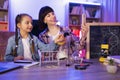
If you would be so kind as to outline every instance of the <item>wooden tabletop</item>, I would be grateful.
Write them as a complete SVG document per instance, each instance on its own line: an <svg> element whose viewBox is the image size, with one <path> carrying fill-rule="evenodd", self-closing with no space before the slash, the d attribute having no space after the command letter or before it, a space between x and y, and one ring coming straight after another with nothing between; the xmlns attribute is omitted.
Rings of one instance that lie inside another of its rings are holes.
<svg viewBox="0 0 120 80"><path fill-rule="evenodd" d="M90 63L90 67L89 65L86 70L77 70L74 68L74 64L70 65L72 66L66 67L65 64L63 64L59 66L49 65L51 66L44 66L40 67L39 65L36 65L29 68L22 68L15 70L2 74L0 74L0 79L3 80L120 80L120 71L119 67L118 70L116 74L111 74L106 71L105 64L104 66L101 62L100 64L96 58L91 65Z"/></svg>

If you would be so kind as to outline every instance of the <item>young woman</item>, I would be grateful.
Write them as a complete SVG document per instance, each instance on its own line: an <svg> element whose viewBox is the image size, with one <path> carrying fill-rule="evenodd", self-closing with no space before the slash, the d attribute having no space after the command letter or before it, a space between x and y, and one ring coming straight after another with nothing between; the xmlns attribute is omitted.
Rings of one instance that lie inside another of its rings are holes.
<svg viewBox="0 0 120 80"><path fill-rule="evenodd" d="M26 14L21 14L17 15L15 20L16 24L16 30L15 35L9 38L8 41L7 47L6 49L5 60L8 61L22 60L24 59L26 60L39 61L39 57L38 50L53 50L58 47L55 43L56 43L63 40L63 36L61 35L60 35L53 41L49 44L45 44L42 42L35 36L31 34L31 31L33 27L32 24L32 17L30 15ZM51 45L51 49L50 47Z"/></svg>
<svg viewBox="0 0 120 80"><path fill-rule="evenodd" d="M41 8L39 12L39 21L40 29L41 29L45 30L41 33L40 34L39 36L40 40L41 40L45 43L49 43L54 40L57 36L58 35L62 33L66 33L66 35L64 35L69 37L66 37L66 45L64 45L60 47L58 47L60 48L55 50L62 51L64 54L63 50L64 52L66 48L68 49L69 47L69 49L67 53L72 54L76 49L75 43L77 39L78 41L80 42L79 47L79 49L82 49L84 47L85 43L85 38L87 37L83 36L80 41L78 40L76 36L69 31L69 29L66 30L65 27L62 27L57 25L57 21L56 16L53 9L52 8L48 6L45 6ZM84 31L83 29L82 34L86 35L87 33L85 29ZM62 58L67 57L62 55L60 56L63 56L59 58Z"/></svg>

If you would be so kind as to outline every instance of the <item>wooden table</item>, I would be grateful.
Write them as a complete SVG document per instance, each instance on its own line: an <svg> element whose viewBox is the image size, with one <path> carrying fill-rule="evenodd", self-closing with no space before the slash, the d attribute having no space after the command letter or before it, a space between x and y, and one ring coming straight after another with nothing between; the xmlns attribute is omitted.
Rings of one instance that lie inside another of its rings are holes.
<svg viewBox="0 0 120 80"><path fill-rule="evenodd" d="M33 66L28 69L24 69L22 68L9 72L5 73L0 75L0 79L3 80L120 80L120 71L118 68L118 72L116 74L112 74L108 73L107 72L104 65L98 62L98 59L94 59L96 60L93 60L93 64L90 64L90 66L88 66L86 70L75 70L74 65L69 66L71 67L66 67L65 64L63 64L57 67L53 66L55 67L51 66L47 67L48 66L41 67L38 65Z"/></svg>

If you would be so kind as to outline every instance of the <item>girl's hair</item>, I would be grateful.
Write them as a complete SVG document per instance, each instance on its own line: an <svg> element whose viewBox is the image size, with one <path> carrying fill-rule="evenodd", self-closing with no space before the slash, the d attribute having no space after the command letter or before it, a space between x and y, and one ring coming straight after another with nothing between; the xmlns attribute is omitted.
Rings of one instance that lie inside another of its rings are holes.
<svg viewBox="0 0 120 80"><path fill-rule="evenodd" d="M46 29L47 28L47 24L45 22L44 24L44 19L47 14L51 12L55 12L54 11L51 7L47 6L45 6L41 8L39 12L39 16L38 14L39 18L38 16L39 20L38 18L39 27L41 30L42 31Z"/></svg>
<svg viewBox="0 0 120 80"><path fill-rule="evenodd" d="M16 28L15 33L15 41L16 45L15 48L13 52L13 56L17 56L18 41L19 39L18 38L18 28L17 24L20 23L21 23L21 22L23 18L23 17L28 16L32 19L33 18L29 15L24 13L22 14L18 14L15 19L15 24ZM36 52L34 50L34 43L32 34L30 32L30 35L32 39L32 46L31 44L32 53Z"/></svg>

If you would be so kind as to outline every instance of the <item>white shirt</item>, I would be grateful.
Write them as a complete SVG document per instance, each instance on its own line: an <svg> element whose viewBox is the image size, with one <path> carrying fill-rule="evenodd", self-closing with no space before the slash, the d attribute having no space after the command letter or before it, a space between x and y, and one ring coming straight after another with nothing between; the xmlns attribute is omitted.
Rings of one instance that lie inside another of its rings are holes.
<svg viewBox="0 0 120 80"><path fill-rule="evenodd" d="M52 35L48 34L52 41L60 34L60 31L57 31L59 32L55 35Z"/></svg>
<svg viewBox="0 0 120 80"><path fill-rule="evenodd" d="M24 52L24 59L31 60L32 60L32 57L30 47L29 38L24 39L23 37L22 40Z"/></svg>

